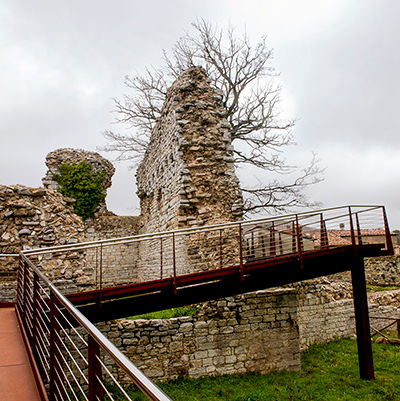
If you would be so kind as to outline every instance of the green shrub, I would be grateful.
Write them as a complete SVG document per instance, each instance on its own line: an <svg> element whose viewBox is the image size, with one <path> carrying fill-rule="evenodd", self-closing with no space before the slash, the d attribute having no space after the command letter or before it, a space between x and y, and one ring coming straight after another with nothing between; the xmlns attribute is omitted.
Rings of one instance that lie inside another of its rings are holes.
<svg viewBox="0 0 400 401"><path fill-rule="evenodd" d="M104 199L105 195L103 191L103 184L106 172L94 173L92 172L91 167L87 162L83 161L75 164L64 163L59 168L59 174L53 176L55 180L59 185L59 192L64 195L75 199L74 210L76 214L80 216L85 220L88 218L93 217L94 213L99 205Z"/></svg>

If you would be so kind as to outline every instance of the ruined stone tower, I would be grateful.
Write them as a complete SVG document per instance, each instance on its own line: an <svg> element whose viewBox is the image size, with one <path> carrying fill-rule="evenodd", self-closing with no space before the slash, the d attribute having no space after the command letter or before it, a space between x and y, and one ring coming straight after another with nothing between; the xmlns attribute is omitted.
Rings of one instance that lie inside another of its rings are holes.
<svg viewBox="0 0 400 401"><path fill-rule="evenodd" d="M152 133L149 146L137 172L137 185L140 202L143 227L143 232L159 231L183 227L231 221L242 218L243 202L238 179L235 174L233 159L233 150L229 124L225 118L225 111L222 105L222 96L208 82L205 70L200 67L192 67L183 73L173 84L168 91L161 115Z"/></svg>
<svg viewBox="0 0 400 401"><path fill-rule="evenodd" d="M49 153L46 157L46 165L48 169L45 176L42 180L44 188L58 190L58 183L54 180L54 175L59 174L59 167L63 164L76 164L84 161L91 166L91 171L94 173L98 173L105 172L105 177L103 183L103 193L107 194L107 189L111 186L111 182L115 169L111 162L104 158L99 154L95 152L92 152L81 149L61 148ZM98 205L97 212L104 213L107 211L105 200Z"/></svg>

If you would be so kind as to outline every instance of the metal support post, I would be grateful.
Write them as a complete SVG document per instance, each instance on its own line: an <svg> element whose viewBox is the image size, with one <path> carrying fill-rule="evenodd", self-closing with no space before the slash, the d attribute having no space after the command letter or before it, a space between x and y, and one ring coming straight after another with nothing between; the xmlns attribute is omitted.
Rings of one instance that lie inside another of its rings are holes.
<svg viewBox="0 0 400 401"><path fill-rule="evenodd" d="M368 304L364 266L363 258L359 257L354 257L351 267L351 271L355 317L357 340L360 378L370 380L374 379L374 371L370 331L368 308Z"/></svg>

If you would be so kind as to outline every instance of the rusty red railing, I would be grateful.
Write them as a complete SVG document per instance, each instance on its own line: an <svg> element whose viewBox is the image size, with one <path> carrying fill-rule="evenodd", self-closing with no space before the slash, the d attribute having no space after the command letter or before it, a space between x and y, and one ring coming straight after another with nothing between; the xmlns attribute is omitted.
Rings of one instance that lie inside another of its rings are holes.
<svg viewBox="0 0 400 401"><path fill-rule="evenodd" d="M17 284L17 309L23 325L42 380L48 391L48 397L50 401L57 400L94 401L131 399L126 389L127 384L132 383L151 400L158 401L166 401L171 399L155 385L127 358L83 315L68 301L50 281L25 255L21 253Z"/></svg>
<svg viewBox="0 0 400 401"><path fill-rule="evenodd" d="M356 253L357 246L374 242L383 244L388 254L393 254L393 244L384 206L360 206L356 205L324 209L275 217L271 217L163 232L138 235L127 237L23 251L26 256L39 256L51 253L56 258L63 254L72 252L85 253L85 267L92 267L96 274L96 288L100 290L118 284L127 284L138 281L137 277L126 277L117 282L109 275L115 268L115 259L108 260L105 254L109 248L120 246L133 247L131 263L138 263L130 268L130 272L145 271L145 276L140 277L139 282L172 277L176 287L176 277L189 272L219 269L225 266L239 265L242 280L244 273L244 266L247 262L259 259L276 258L291 254L297 254L301 264L304 251L331 248L344 245L352 245Z"/></svg>

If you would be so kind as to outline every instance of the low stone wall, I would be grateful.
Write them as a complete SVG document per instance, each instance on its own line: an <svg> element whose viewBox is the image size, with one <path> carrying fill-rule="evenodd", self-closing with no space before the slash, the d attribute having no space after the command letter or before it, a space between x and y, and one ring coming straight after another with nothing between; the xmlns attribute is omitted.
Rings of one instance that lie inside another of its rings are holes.
<svg viewBox="0 0 400 401"><path fill-rule="evenodd" d="M196 316L175 318L166 320L123 320L103 323L98 326L116 346L120 348L146 375L155 380L170 380L182 376L194 377L253 372L264 373L275 370L300 370L299 342L297 320L297 298L294 290L278 289L262 291L223 299L217 301L207 302Z"/></svg>
<svg viewBox="0 0 400 401"><path fill-rule="evenodd" d="M169 319L135 320L122 319L118 321L101 323L98 328L147 375L154 380L173 380L180 376L197 377L213 375L233 374L253 372L262 373L277 370L297 370L301 368L300 351L315 343L321 343L344 337L350 337L355 334L355 325L353 303L352 299L342 297L346 292L346 285L329 284L321 282L310 282L296 289L287 289L265 290L205 303L199 307L199 312L194 316ZM369 304L371 323L374 327L381 327L387 322L373 317L397 316L400 305L400 290L369 293Z"/></svg>
<svg viewBox="0 0 400 401"><path fill-rule="evenodd" d="M330 341L336 338L349 337L355 334L355 326L353 298L327 300L326 294L321 284L315 285L309 285L307 292L300 291L298 295L298 319L300 342L300 346L302 350L314 343L321 343ZM377 292L368 294L369 304L369 312L371 316L371 325L379 327L383 324L382 320L373 319L373 316L398 316L400 305L400 290Z"/></svg>

